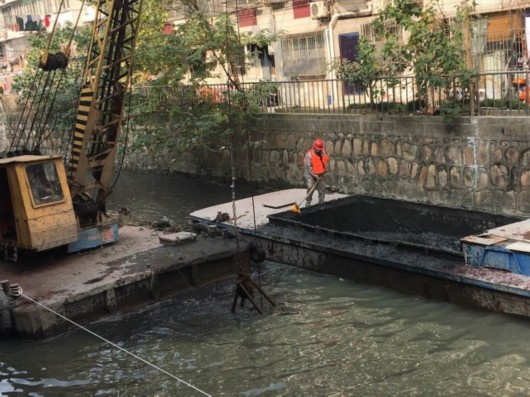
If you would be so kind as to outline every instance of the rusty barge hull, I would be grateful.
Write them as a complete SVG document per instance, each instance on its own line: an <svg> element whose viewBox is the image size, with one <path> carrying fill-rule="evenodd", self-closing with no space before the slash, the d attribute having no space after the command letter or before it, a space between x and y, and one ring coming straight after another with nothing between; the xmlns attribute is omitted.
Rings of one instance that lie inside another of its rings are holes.
<svg viewBox="0 0 530 397"><path fill-rule="evenodd" d="M234 239L214 238L199 238L186 242L170 244L164 242L174 240L149 228L134 226L123 226L120 231L120 241L100 249L86 251L73 255L61 253L51 253L47 256L37 255L20 259L17 263L0 261L0 279L20 286L22 296L12 300L10 328L0 333L0 337L9 338L39 339L60 334L73 327L60 316L76 322L85 323L103 318L115 312L123 312L144 307L165 298L224 279L235 277L243 269L247 271L249 264L249 251L247 243L243 241L237 247ZM3 311L0 304L0 320Z"/></svg>
<svg viewBox="0 0 530 397"><path fill-rule="evenodd" d="M303 209L301 214L296 214L291 211L278 211L268 216L269 221L254 229L239 227L240 232L263 247L269 260L358 282L384 286L404 293L421 295L429 298L452 302L463 306L522 316L530 317L530 277L497 269L479 268L467 265L459 242L465 236L481 233L485 230L521 221L521 217L497 215L481 212L358 195L345 197Z"/></svg>

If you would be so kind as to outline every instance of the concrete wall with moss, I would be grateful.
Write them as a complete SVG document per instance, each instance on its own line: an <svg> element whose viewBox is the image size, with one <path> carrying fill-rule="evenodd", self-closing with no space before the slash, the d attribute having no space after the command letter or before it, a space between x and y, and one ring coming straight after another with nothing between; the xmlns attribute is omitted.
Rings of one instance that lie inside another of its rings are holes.
<svg viewBox="0 0 530 397"><path fill-rule="evenodd" d="M328 114L268 114L258 119L251 140L263 142L247 151L243 141L241 150L234 151L233 162L229 153L202 152L198 154L181 153L168 159L158 155L151 167L216 177L230 177L233 163L236 176L266 185L285 186L303 186L303 155L317 136L322 138L331 157L330 170L326 177L328 184L340 187L342 192L352 194L367 194L433 204L482 210L489 212L525 215L530 214L530 117L485 117L463 118L450 126L437 117L368 116Z"/></svg>

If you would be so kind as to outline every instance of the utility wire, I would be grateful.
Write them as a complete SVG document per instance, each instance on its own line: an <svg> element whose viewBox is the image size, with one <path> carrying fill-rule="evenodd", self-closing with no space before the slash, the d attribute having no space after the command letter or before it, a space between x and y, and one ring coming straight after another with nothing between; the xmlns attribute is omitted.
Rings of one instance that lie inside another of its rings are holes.
<svg viewBox="0 0 530 397"><path fill-rule="evenodd" d="M68 322L90 334L119 350L146 364L172 378L180 383L184 384L190 388L195 390L205 396L211 397L213 396L189 383L181 379L165 370L146 360L114 343L90 330L73 321L48 307L20 292L20 296L33 303L39 306Z"/></svg>

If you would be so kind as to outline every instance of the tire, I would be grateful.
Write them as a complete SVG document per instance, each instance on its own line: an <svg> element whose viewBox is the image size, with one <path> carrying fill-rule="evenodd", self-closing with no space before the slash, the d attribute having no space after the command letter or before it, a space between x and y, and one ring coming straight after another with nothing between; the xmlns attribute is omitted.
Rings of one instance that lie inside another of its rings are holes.
<svg viewBox="0 0 530 397"><path fill-rule="evenodd" d="M9 338L11 334L12 326L12 321L10 307L10 302L8 298L3 291L0 291L0 340Z"/></svg>

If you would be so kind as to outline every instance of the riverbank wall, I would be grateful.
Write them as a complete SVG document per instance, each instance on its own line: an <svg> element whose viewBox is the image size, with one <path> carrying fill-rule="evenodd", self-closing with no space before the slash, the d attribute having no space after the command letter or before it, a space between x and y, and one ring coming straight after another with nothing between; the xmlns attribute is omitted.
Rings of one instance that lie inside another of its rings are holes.
<svg viewBox="0 0 530 397"><path fill-rule="evenodd" d="M456 123L448 124L437 117L409 116L378 116L331 114L288 114L270 113L258 118L250 138L254 144L247 146L245 141L241 142L241 148L234 151L235 177L262 185L281 187L303 186L303 156L315 137L321 137L331 158L329 171L326 177L327 183L339 187L342 193L361 194L498 213L525 215L530 214L530 117L462 117ZM162 170L216 178L230 178L232 169L231 154L227 151L217 153L206 150L201 153L169 153L152 157L140 152L132 153L127 157L126 167L138 170Z"/></svg>

